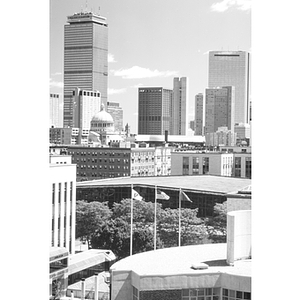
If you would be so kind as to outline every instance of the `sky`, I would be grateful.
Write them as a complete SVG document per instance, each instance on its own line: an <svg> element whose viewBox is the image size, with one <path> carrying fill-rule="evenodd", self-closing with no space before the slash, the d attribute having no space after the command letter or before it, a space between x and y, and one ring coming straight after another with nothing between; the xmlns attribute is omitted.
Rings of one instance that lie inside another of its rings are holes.
<svg viewBox="0 0 300 300"><path fill-rule="evenodd" d="M109 67L108 88L108 101L120 103L124 113L123 126L128 123L132 133L137 133L138 91L139 86L161 86L168 89L173 89L173 77L188 77L189 86L188 93L188 102L189 120L194 120L194 104L195 94L204 93L208 85L208 51L217 50L239 50L251 52L251 9L249 0L97 0L50 0L49 5L50 19L50 92L63 94L63 32L67 17L77 12L91 10L107 18L108 28L108 47Z"/></svg>

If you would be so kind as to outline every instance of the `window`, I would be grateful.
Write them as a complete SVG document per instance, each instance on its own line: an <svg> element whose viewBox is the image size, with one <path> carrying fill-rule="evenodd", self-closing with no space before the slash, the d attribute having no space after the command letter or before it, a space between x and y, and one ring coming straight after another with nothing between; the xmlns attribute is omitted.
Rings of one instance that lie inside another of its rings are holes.
<svg viewBox="0 0 300 300"><path fill-rule="evenodd" d="M249 292L238 291L226 289L223 289L223 295L222 300L233 300L246 299L250 300L251 298L251 293Z"/></svg>
<svg viewBox="0 0 300 300"><path fill-rule="evenodd" d="M133 300L138 300L139 298L139 293L138 289L137 289L133 286L132 285L133 289Z"/></svg>
<svg viewBox="0 0 300 300"><path fill-rule="evenodd" d="M199 157L193 157L193 169L192 174L199 174Z"/></svg>
<svg viewBox="0 0 300 300"><path fill-rule="evenodd" d="M221 300L221 289L219 288L198 288L196 289L183 289L182 292L182 300Z"/></svg>
<svg viewBox="0 0 300 300"><path fill-rule="evenodd" d="M58 198L59 211L59 215L60 215L60 211L61 201L61 183L59 183Z"/></svg>
<svg viewBox="0 0 300 300"><path fill-rule="evenodd" d="M250 178L251 180L251 157L246 157L245 166L246 172L245 176L246 178Z"/></svg>
<svg viewBox="0 0 300 300"><path fill-rule="evenodd" d="M234 166L234 176L237 177L241 177L241 157L235 157Z"/></svg>
<svg viewBox="0 0 300 300"><path fill-rule="evenodd" d="M183 175L189 175L189 157L183 157L183 166L182 164L183 168Z"/></svg>
<svg viewBox="0 0 300 300"><path fill-rule="evenodd" d="M54 206L55 198L55 185L53 182L52 187L52 203Z"/></svg>
<svg viewBox="0 0 300 300"><path fill-rule="evenodd" d="M209 157L203 157L202 164L202 168L203 166L202 171L203 169L203 174L205 174L209 173Z"/></svg>

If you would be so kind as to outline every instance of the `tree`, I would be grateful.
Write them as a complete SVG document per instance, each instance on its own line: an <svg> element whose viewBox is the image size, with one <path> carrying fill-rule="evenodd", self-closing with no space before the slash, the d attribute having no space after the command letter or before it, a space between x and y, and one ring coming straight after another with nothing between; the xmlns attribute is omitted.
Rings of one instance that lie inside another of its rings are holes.
<svg viewBox="0 0 300 300"><path fill-rule="evenodd" d="M212 217L208 218L207 219L205 223L206 223L207 230L209 235L209 239L210 239L215 243L222 243L226 242L227 228L227 203L226 201L222 203L217 203L214 207L214 212Z"/></svg>
<svg viewBox="0 0 300 300"><path fill-rule="evenodd" d="M197 216L198 209L181 208L181 245L186 245L201 244L202 242L208 235L204 222L199 218ZM179 209L174 209L166 208L162 213L159 222L159 235L163 243L164 247L173 247L178 245L179 233Z"/></svg>
<svg viewBox="0 0 300 300"><path fill-rule="evenodd" d="M88 242L88 246L93 235L102 225L106 223L109 218L111 217L112 213L107 204L107 202L91 202L89 203L85 201L80 200L76 202L76 238L80 238L81 240L85 240Z"/></svg>
<svg viewBox="0 0 300 300"><path fill-rule="evenodd" d="M92 237L91 240L92 247L96 249L107 249L112 250L119 259L125 257L129 255L130 245L130 224L126 221L121 218L111 219L101 225Z"/></svg>
<svg viewBox="0 0 300 300"><path fill-rule="evenodd" d="M129 255L130 248L131 218L131 199L124 199L119 203L114 203L110 213L107 218L102 218L102 222L97 222L90 224L89 228L84 228L89 234L93 248L108 249L112 250L119 259L123 258ZM154 249L154 214L155 204L151 202L133 200L133 254L137 253L152 250ZM156 222L157 226L156 237L156 249L177 246L178 246L179 214L179 209L173 209L169 208L163 209L161 204L157 202L156 213ZM181 245L201 244L208 236L204 222L197 216L198 209L181 208Z"/></svg>

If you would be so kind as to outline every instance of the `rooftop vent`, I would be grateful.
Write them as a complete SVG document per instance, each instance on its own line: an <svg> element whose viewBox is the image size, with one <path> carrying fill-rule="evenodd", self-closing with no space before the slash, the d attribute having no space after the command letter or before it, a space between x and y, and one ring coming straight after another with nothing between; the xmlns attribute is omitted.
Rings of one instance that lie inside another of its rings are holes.
<svg viewBox="0 0 300 300"><path fill-rule="evenodd" d="M209 266L207 264L203 263L193 263L191 267L191 268L195 270L199 270L208 269Z"/></svg>

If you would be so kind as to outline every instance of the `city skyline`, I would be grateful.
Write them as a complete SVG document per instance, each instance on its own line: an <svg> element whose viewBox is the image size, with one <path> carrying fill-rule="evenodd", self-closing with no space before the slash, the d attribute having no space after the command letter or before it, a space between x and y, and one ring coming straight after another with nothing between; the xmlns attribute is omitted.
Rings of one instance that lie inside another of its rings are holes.
<svg viewBox="0 0 300 300"><path fill-rule="evenodd" d="M73 1L67 0L60 2L52 0L50 4L50 93L62 93L63 87L63 28L67 21L67 17L81 11L91 11L107 18L108 28L108 101L120 103L124 110L124 127L128 122L132 133L137 133L138 87L161 86L172 89L173 77L189 77L189 93L188 121L193 120L194 116L194 99L196 94L203 93L208 86L208 51L231 50L239 50L251 52L250 29L251 24L250 1L190 1L143 1L127 0L123 1L117 0L112 3L107 1Z"/></svg>

